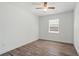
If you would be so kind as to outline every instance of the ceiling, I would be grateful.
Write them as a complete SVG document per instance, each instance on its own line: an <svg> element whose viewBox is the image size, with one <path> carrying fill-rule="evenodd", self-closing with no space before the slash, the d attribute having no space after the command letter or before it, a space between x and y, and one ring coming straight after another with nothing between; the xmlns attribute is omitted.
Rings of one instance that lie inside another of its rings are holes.
<svg viewBox="0 0 79 59"><path fill-rule="evenodd" d="M42 10L38 9L35 8L40 7L40 4L43 2L33 2L32 5L33 5L32 9L33 7L32 13L33 11L33 14L40 16L42 16L47 15L60 13L70 11L74 10L75 6L75 2L48 2L48 6L52 6L51 7L55 5L56 7L56 9L54 10L49 10L45 12L45 11L41 9Z"/></svg>

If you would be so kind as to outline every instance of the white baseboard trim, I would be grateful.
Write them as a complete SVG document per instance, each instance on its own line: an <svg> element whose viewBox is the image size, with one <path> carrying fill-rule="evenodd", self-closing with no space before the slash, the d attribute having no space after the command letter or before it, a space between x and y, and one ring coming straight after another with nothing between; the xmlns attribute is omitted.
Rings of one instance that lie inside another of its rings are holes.
<svg viewBox="0 0 79 59"><path fill-rule="evenodd" d="M79 57L79 51L75 45L74 43L74 47Z"/></svg>
<svg viewBox="0 0 79 59"><path fill-rule="evenodd" d="M38 38L40 39L47 40L59 42L63 43L74 44L72 43L71 43L63 41L55 40L44 38Z"/></svg>
<svg viewBox="0 0 79 59"><path fill-rule="evenodd" d="M7 52L20 47L32 42L33 42L39 39L40 38L35 38L33 39L32 39L23 43L23 44L16 46L12 48L2 49L0 51L0 55Z"/></svg>

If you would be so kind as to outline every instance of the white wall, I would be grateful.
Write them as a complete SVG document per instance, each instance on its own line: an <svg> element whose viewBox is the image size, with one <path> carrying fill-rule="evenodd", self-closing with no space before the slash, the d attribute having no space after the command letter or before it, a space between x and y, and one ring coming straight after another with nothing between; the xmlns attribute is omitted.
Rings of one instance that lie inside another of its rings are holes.
<svg viewBox="0 0 79 59"><path fill-rule="evenodd" d="M40 21L39 26L39 30L40 28L39 33L40 39L44 39L56 41L64 42L69 43L73 43L73 11L68 11L70 12L66 12L54 15L42 16L40 16L40 20L38 21ZM59 20L59 29L60 33L59 34L53 33L49 33L48 30L49 25L48 24L48 20L51 20L52 18L52 20L56 18L60 19Z"/></svg>
<svg viewBox="0 0 79 59"><path fill-rule="evenodd" d="M34 16L31 12L30 9L31 11L30 6L31 6L30 3L0 3L0 54L1 54L5 52L15 48L23 45L36 40L38 39L38 17Z"/></svg>
<svg viewBox="0 0 79 59"><path fill-rule="evenodd" d="M75 18L74 16L74 45L79 55L79 2L78 4L77 2L76 7L74 14Z"/></svg>

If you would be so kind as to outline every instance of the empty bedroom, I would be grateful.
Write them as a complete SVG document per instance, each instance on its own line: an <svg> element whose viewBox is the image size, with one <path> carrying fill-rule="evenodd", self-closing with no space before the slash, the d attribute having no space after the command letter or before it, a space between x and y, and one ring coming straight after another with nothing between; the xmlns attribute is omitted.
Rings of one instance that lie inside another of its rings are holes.
<svg viewBox="0 0 79 59"><path fill-rule="evenodd" d="M79 3L77 2L0 2L0 56L78 56L79 54L79 35L79 17Z"/></svg>

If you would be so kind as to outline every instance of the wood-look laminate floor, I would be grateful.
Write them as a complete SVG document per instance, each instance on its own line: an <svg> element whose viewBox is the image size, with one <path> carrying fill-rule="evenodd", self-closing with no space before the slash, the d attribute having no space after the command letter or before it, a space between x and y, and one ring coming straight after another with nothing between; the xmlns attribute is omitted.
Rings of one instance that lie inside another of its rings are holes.
<svg viewBox="0 0 79 59"><path fill-rule="evenodd" d="M30 43L19 48L13 50L1 55L2 56L77 56L77 54L75 48L74 49L73 45L61 43L51 41L45 40L37 40L37 41Z"/></svg>

